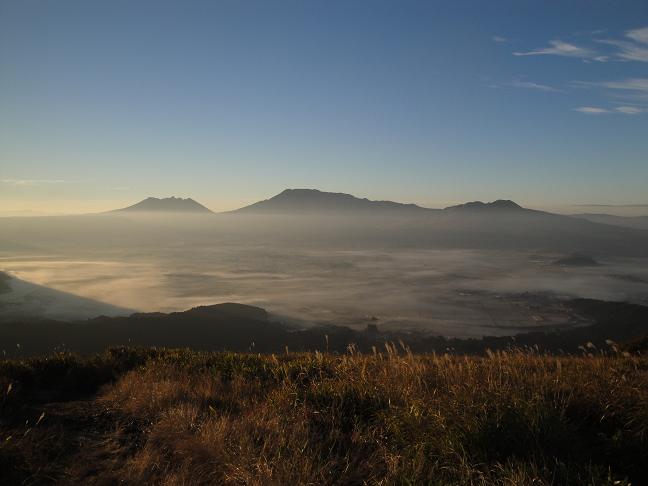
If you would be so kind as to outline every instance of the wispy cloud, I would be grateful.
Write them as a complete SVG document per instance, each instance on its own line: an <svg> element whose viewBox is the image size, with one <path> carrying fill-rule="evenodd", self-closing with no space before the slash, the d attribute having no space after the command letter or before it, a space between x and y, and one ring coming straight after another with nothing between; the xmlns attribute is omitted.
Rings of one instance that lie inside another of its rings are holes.
<svg viewBox="0 0 648 486"><path fill-rule="evenodd" d="M575 37L590 37L594 35L598 35L602 34L606 32L606 29L595 29L593 30L587 30L577 31L572 34Z"/></svg>
<svg viewBox="0 0 648 486"><path fill-rule="evenodd" d="M1 179L0 183L15 186L29 186L45 184L60 184L73 183L77 181L62 180L58 179Z"/></svg>
<svg viewBox="0 0 648 486"><path fill-rule="evenodd" d="M544 92L552 92L554 93L563 92L563 90L549 85L535 82L527 80L523 78L516 78L511 81L499 82L493 81L489 82L488 86L492 88L515 88L533 90Z"/></svg>
<svg viewBox="0 0 648 486"><path fill-rule="evenodd" d="M550 46L523 52L514 52L513 55L518 56L527 56L550 55L597 60L602 61L602 58L595 51L559 40L553 40L549 42Z"/></svg>
<svg viewBox="0 0 648 486"><path fill-rule="evenodd" d="M574 206L579 206L602 207L609 207L630 208L641 208L648 207L648 204L607 204L591 203L589 204L577 204Z"/></svg>
<svg viewBox="0 0 648 486"><path fill-rule="evenodd" d="M529 81L515 80L511 82L508 85L517 88L529 89L536 90L546 92L560 92L563 90L547 85L533 82Z"/></svg>
<svg viewBox="0 0 648 486"><path fill-rule="evenodd" d="M614 52L615 57L621 60L630 61L648 62L648 45L643 46L635 43L623 40L605 39L601 39L596 42L613 46L619 49L615 54Z"/></svg>
<svg viewBox="0 0 648 486"><path fill-rule="evenodd" d="M623 115L638 115L647 111L642 108L634 106L618 106L610 109L606 108L589 106L583 106L572 109L575 111L588 115L622 114Z"/></svg>
<svg viewBox="0 0 648 486"><path fill-rule="evenodd" d="M610 110L604 108L587 106L583 106L575 108L572 110L575 111L585 114L590 115L596 115L607 114L611 113Z"/></svg>
<svg viewBox="0 0 648 486"><path fill-rule="evenodd" d="M589 83L591 84L598 85L610 89L623 90L644 92L648 92L648 78L630 78L625 80L615 81L611 81L595 83Z"/></svg>
<svg viewBox="0 0 648 486"><path fill-rule="evenodd" d="M501 36L495 35L491 37L491 40L496 43L507 43L509 40L506 38Z"/></svg>
<svg viewBox="0 0 648 486"><path fill-rule="evenodd" d="M641 28L630 30L626 32L626 37L627 37L637 42L648 44L648 27Z"/></svg>
<svg viewBox="0 0 648 486"><path fill-rule="evenodd" d="M628 115L636 115L645 112L645 110L639 107L633 106L619 106L615 108L617 112Z"/></svg>
<svg viewBox="0 0 648 486"><path fill-rule="evenodd" d="M606 96L617 99L624 99L632 103L645 104L648 100L648 78L626 78L628 79L592 82L588 81L573 81L572 86L579 88L586 88L601 89Z"/></svg>
<svg viewBox="0 0 648 486"><path fill-rule="evenodd" d="M619 60L630 61L648 62L648 27L641 27L643 28L634 29L626 31L623 39L598 39L597 42L610 45L615 47L619 50L614 54Z"/></svg>
<svg viewBox="0 0 648 486"><path fill-rule="evenodd" d="M648 62L648 26L624 31L616 35L608 31L600 30L570 34L572 39L567 41L559 39L550 40L546 46L528 50L512 52L514 56L556 56L575 59L588 63L597 62L619 66L619 62ZM571 91L571 88L587 88L592 90L592 95L597 97L571 109L576 112L587 115L621 115L632 116L648 114L648 77L637 77L604 81L574 81L561 89L553 85L535 82L522 77L508 82L493 83L489 86L496 88L515 88L547 92L558 92ZM500 42L493 36L493 42Z"/></svg>
<svg viewBox="0 0 648 486"><path fill-rule="evenodd" d="M619 60L631 61L648 62L648 27L640 28L626 31L623 39L596 39L598 43L610 45L615 47L619 50L614 54Z"/></svg>
<svg viewBox="0 0 648 486"><path fill-rule="evenodd" d="M585 46L581 44L587 40L580 38L579 45L561 40L550 40L548 46L525 51L512 52L516 56L529 56L550 55L577 58L587 62L629 61L648 62L648 27L626 30L621 37L597 38L603 31L593 31L589 33L589 42L593 46ZM586 33L575 33L580 37ZM607 50L602 46L608 46Z"/></svg>

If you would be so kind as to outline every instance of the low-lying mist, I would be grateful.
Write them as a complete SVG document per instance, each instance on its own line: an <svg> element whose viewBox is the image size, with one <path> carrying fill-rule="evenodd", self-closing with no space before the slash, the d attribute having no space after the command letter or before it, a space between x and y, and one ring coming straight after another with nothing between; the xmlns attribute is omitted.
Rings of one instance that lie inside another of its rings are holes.
<svg viewBox="0 0 648 486"><path fill-rule="evenodd" d="M648 267L645 259L627 256L638 252L644 233L524 210L518 214L493 215L449 213L416 216L362 214L351 217L294 215L267 216L160 214L112 214L65 217L0 219L0 270L7 270L20 279L124 308L145 311L176 311L199 305L230 301L258 305L289 321L364 326L371 321L386 329L417 329L450 336L476 336L484 334L513 333L529 327L563 325L571 320L561 308L559 297L583 297L644 303L648 300ZM603 264L587 267L564 267L552 263L567 253L586 248Z"/></svg>
<svg viewBox="0 0 648 486"><path fill-rule="evenodd" d="M362 327L374 322L384 329L414 329L443 335L463 337L490 334L512 334L532 327L564 326L573 320L560 305L560 297L580 297L648 303L648 270L644 259L604 257L596 267L564 267L553 264L561 253L534 254L529 250L417 248L387 244L370 246L351 239L346 245L301 239L279 228L240 225L233 230L223 222L213 225L211 220L184 218L178 221L163 218L148 220L109 218L111 232L91 218L84 240L74 238L75 232L81 232L85 217L57 226L48 218L50 235L44 225L34 225L19 242L15 233L12 241L24 245L25 250L0 252L0 268L24 280L124 308L142 311L177 311L204 304L236 302L258 305L285 320L303 324L322 323ZM111 235L111 244L106 246L101 230ZM99 225L101 232L92 232L92 225Z"/></svg>

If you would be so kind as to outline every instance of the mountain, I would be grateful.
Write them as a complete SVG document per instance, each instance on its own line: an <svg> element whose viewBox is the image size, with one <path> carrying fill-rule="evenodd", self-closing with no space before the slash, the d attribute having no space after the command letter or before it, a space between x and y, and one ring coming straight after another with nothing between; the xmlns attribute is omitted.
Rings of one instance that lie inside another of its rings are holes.
<svg viewBox="0 0 648 486"><path fill-rule="evenodd" d="M263 225L257 226L264 241L276 240L288 245L294 242L361 247L384 246L422 248L455 248L468 249L519 250L568 254L579 252L596 256L635 256L648 257L648 231L597 223L574 217L525 208L510 200L501 199L491 202L474 201L440 210L389 201L374 201L358 198L348 194L324 192L311 189L289 189L271 198L231 212L229 214L248 214L260 216L279 215L291 216L273 222L272 229ZM329 215L343 215L349 217L332 219Z"/></svg>
<svg viewBox="0 0 648 486"><path fill-rule="evenodd" d="M511 200L497 200L489 203L485 203L481 201L473 201L458 205L447 207L444 209L447 211L470 211L474 212L493 211L523 211L527 210Z"/></svg>
<svg viewBox="0 0 648 486"><path fill-rule="evenodd" d="M194 201L175 198L161 199L150 198L126 209L101 215L17 218L0 218L0 232L2 240L28 245L38 242L52 250L99 248L131 248L142 245L198 245L224 238L235 244L255 242L286 247L293 245L318 245L328 248L355 248L360 249L394 247L407 248L480 249L559 254L565 255L580 252L598 259L615 256L634 257L648 257L648 231L590 221L580 218L524 208L512 201L472 202L444 209L428 209L413 204L363 199L347 194L325 192L309 189L289 189L271 198L231 212L215 215ZM145 221L137 221L128 215L145 213L163 216ZM183 218L166 218L170 214L183 214ZM196 221L190 215L209 215Z"/></svg>
<svg viewBox="0 0 648 486"><path fill-rule="evenodd" d="M638 229L644 229L648 230L648 216L640 216L628 217L605 214L595 214L588 213L584 214L575 214L572 216L594 222L619 226Z"/></svg>
<svg viewBox="0 0 648 486"><path fill-rule="evenodd" d="M442 211L442 220L437 224L430 222L429 227L435 230L421 236L420 240L427 236L428 243L452 247L465 247L486 249L513 250L527 249L538 252L582 253L598 257L604 255L648 257L648 231L593 222L583 219L536 210L521 207L512 201L496 201L492 203L472 203L451 207Z"/></svg>
<svg viewBox="0 0 648 486"><path fill-rule="evenodd" d="M287 189L279 194L269 199L261 201L234 211L236 213L280 214L301 213L337 213L370 212L368 211L399 213L422 213L434 210L421 207L414 204L406 204L389 201L374 201L364 198L360 198L344 193L325 192L313 189Z"/></svg>
<svg viewBox="0 0 648 486"><path fill-rule="evenodd" d="M116 210L116 212L172 212L195 213L212 213L212 211L190 198L185 199L176 197L162 198L148 197L148 198L128 207Z"/></svg>

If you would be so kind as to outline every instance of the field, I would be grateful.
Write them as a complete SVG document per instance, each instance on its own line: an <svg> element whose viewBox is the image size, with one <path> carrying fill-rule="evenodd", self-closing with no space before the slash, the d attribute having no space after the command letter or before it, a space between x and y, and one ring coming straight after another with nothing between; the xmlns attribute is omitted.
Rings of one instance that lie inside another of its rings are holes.
<svg viewBox="0 0 648 486"><path fill-rule="evenodd" d="M0 475L9 484L197 484L639 484L648 474L648 358L620 353L604 355L596 351L579 357L550 357L527 352L489 353L485 356L415 355L390 346L373 354L302 354L266 355L192 352L187 350L115 349L87 358L64 354L1 364L2 395L0 439Z"/></svg>

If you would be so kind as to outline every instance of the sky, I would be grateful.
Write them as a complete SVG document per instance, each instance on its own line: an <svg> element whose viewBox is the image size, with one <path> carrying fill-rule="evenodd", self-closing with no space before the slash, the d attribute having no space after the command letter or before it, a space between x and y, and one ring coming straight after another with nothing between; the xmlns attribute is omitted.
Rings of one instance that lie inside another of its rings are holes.
<svg viewBox="0 0 648 486"><path fill-rule="evenodd" d="M570 211L591 203L607 207L648 204L648 3L644 1L420 1L290 1L0 0L0 214L55 214L100 211L130 205L146 197L189 196L215 210L231 209L271 196L286 188L312 188L439 207L471 200L512 199L525 206Z"/></svg>

